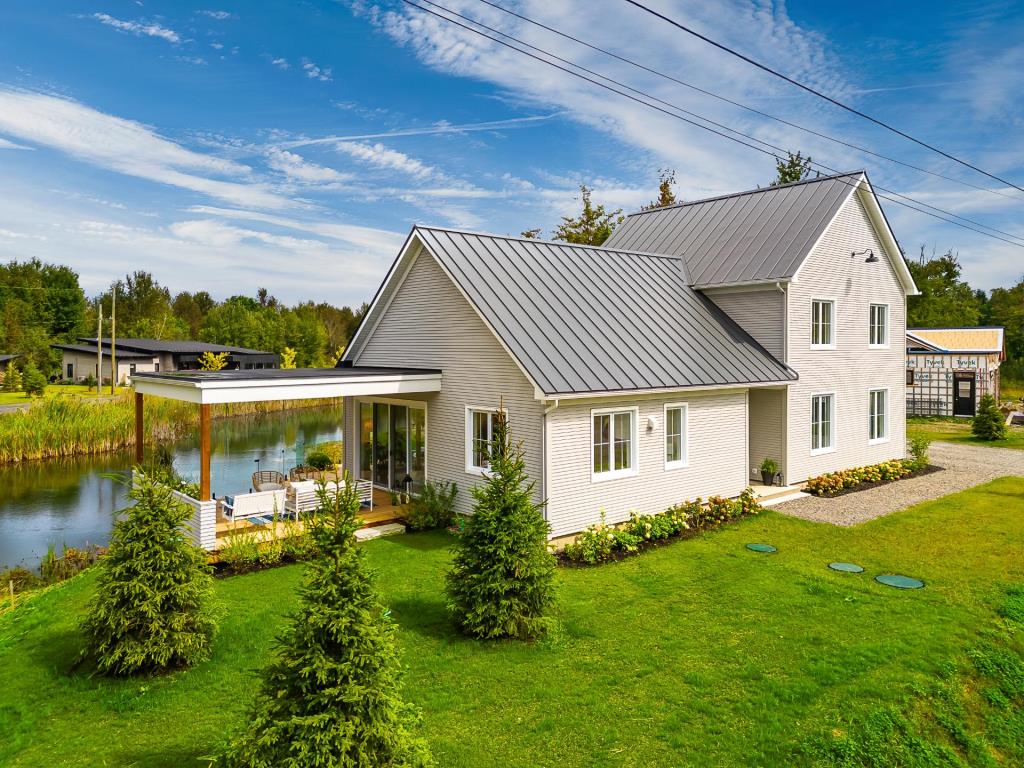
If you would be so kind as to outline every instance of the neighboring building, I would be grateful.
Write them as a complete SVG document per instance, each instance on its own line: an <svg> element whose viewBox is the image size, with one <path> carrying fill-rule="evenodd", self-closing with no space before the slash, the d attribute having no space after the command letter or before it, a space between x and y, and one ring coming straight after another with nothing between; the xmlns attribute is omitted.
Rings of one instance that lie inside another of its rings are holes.
<svg viewBox="0 0 1024 768"><path fill-rule="evenodd" d="M0 354L0 382L3 381L6 374L6 371L10 364L21 356L16 354Z"/></svg>
<svg viewBox="0 0 1024 768"><path fill-rule="evenodd" d="M117 380L124 383L136 372L169 372L200 369L199 358L206 352L220 353L227 352L227 370L278 368L280 363L279 354L233 346L183 340L165 340L126 338L116 338L114 351L117 364ZM97 338L80 337L77 344L53 344L53 348L63 351L60 379L78 382L91 377L97 378ZM111 376L110 339L101 339L102 379L109 382Z"/></svg>
<svg viewBox="0 0 1024 768"><path fill-rule="evenodd" d="M966 327L958 328L906 329L906 407L909 415L947 415L970 417L975 415L980 398L987 393L999 399L999 366L1005 359L1004 332L1003 327Z"/></svg>
<svg viewBox="0 0 1024 768"><path fill-rule="evenodd" d="M753 480L764 457L776 459L785 482L795 484L817 474L905 456L904 351L906 296L918 293L865 173L856 172L635 213L600 248L414 226L338 367L395 372L388 396L374 396L369 386L345 398L345 464L356 475L387 489L431 479L458 483L457 511L472 510L471 488L486 471L486 448L499 407L508 414L513 437L524 445L527 468L555 537L580 531L602 519L619 523L633 510L651 514L695 496L736 495ZM440 392L401 383L402 369L441 370Z"/></svg>

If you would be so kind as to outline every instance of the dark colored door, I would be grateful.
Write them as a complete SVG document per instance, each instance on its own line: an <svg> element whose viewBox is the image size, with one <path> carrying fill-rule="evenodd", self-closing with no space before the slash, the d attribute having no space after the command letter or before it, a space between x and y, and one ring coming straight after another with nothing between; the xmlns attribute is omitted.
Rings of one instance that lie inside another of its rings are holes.
<svg viewBox="0 0 1024 768"><path fill-rule="evenodd" d="M954 392L953 399L953 416L974 416L976 408L975 398L976 394L976 380L974 372L954 372L953 377Z"/></svg>

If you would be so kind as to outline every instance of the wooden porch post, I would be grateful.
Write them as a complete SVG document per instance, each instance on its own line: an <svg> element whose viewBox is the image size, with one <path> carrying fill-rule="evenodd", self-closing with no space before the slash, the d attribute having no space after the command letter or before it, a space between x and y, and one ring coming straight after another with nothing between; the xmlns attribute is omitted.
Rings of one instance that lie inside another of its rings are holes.
<svg viewBox="0 0 1024 768"><path fill-rule="evenodd" d="M200 404L200 501L211 500L211 406L207 404Z"/></svg>
<svg viewBox="0 0 1024 768"><path fill-rule="evenodd" d="M139 392L135 392L135 463L142 466L144 459L144 442L145 438L144 427L144 395Z"/></svg>

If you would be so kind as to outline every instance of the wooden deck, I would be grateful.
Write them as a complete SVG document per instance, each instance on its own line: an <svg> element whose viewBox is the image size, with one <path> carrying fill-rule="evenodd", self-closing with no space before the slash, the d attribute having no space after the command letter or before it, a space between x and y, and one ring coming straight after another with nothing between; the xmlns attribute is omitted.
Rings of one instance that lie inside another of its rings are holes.
<svg viewBox="0 0 1024 768"><path fill-rule="evenodd" d="M216 549L220 549L231 536L238 534L254 535L259 541L266 541L287 536L297 525L301 532L303 525L302 521L294 522L284 520L271 524L255 524L245 520L231 521L224 517L218 507L216 530ZM364 506L361 510L359 516L364 522L363 527L375 526L393 522L401 522L403 509L392 505L389 492L374 489L374 501L372 511Z"/></svg>

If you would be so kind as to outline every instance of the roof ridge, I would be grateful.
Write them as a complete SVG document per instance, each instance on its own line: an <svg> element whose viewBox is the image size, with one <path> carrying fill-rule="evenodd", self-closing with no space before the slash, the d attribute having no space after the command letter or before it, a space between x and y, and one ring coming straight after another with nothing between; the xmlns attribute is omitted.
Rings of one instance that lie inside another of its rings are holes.
<svg viewBox="0 0 1024 768"><path fill-rule="evenodd" d="M731 198L778 190L803 185L833 180L846 177L860 175L866 175L866 170L862 169L853 171L838 173L825 176L818 176L778 185L763 187L692 200L650 209L637 211L627 214L627 217L631 217L694 205L723 200Z"/></svg>
<svg viewBox="0 0 1024 768"><path fill-rule="evenodd" d="M598 250L613 253L633 255L664 259L683 262L683 257L670 254L609 247L575 243L537 238L529 238L448 227L417 224L413 226L413 230L419 229L452 233L512 241L550 245L558 247L581 249Z"/></svg>

